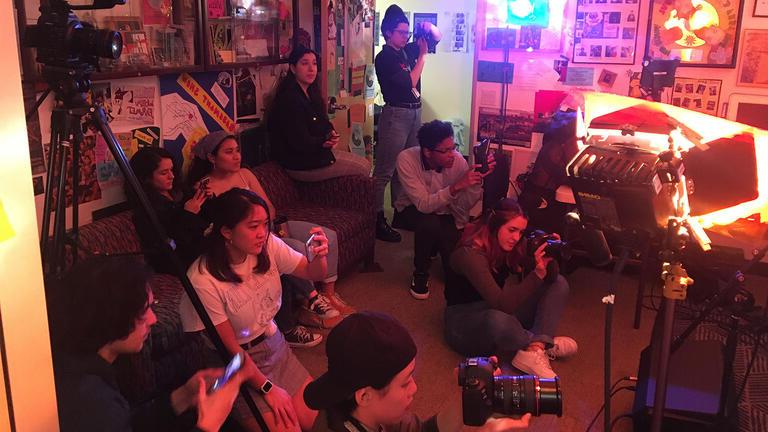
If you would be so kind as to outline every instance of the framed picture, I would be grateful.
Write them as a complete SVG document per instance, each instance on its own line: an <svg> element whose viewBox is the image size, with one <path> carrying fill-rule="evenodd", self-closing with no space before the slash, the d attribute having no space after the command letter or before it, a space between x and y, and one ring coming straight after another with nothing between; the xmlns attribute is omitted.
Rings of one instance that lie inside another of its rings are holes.
<svg viewBox="0 0 768 432"><path fill-rule="evenodd" d="M676 77L673 86L671 104L677 106L715 116L717 116L722 84L722 80Z"/></svg>
<svg viewBox="0 0 768 432"><path fill-rule="evenodd" d="M727 118L730 120L768 130L768 100L765 96L742 94L731 94L728 103Z"/></svg>
<svg viewBox="0 0 768 432"><path fill-rule="evenodd" d="M652 0L649 11L645 56L651 59L681 59L680 66L735 68L741 21L744 0L710 0L706 1L690 0L681 0L672 3L665 0Z"/></svg>
<svg viewBox="0 0 768 432"><path fill-rule="evenodd" d="M756 17L768 17L768 0L756 0L755 2L755 6L753 12L753 16Z"/></svg>
<svg viewBox="0 0 768 432"><path fill-rule="evenodd" d="M743 34L742 51L742 55L740 59L736 86L768 87L768 52L765 47L768 47L768 30L758 30L746 29Z"/></svg>
<svg viewBox="0 0 768 432"><path fill-rule="evenodd" d="M115 31L126 32L143 30L143 22L141 17L137 16L108 16L104 18L104 27Z"/></svg>
<svg viewBox="0 0 768 432"><path fill-rule="evenodd" d="M492 142L503 145L510 145L526 147L530 148L534 122L533 113L529 111L513 110L507 110L506 115L502 117L499 109L483 107L481 107L478 116L478 124L477 137L478 141L487 138L491 138Z"/></svg>
<svg viewBox="0 0 768 432"><path fill-rule="evenodd" d="M634 64L637 39L640 5L640 0L613 0L609 1L593 0L577 0L577 5L574 28L573 63L622 64Z"/></svg>

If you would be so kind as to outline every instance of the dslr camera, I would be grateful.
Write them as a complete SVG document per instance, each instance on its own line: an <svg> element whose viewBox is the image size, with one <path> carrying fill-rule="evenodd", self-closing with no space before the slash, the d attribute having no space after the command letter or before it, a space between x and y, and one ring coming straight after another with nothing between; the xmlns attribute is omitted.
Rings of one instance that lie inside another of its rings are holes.
<svg viewBox="0 0 768 432"><path fill-rule="evenodd" d="M562 394L558 377L551 379L545 379L530 375L513 376L509 375L494 376L495 363L485 357L466 358L459 364L458 383L462 390L463 421L466 426L482 426L493 413L498 413L504 415L522 415L528 412L537 417L543 414L555 414L562 417Z"/></svg>
<svg viewBox="0 0 768 432"><path fill-rule="evenodd" d="M414 31L414 40L423 39L427 42L428 52L431 53L435 53L437 44L441 39L442 35L439 29L429 21L425 21L416 25Z"/></svg>
<svg viewBox="0 0 768 432"><path fill-rule="evenodd" d="M535 252L542 244L546 243L544 250L546 255L557 260L569 260L572 254L572 249L568 243L557 238L553 235L540 230L534 230L527 235L527 252L530 258L533 258Z"/></svg>

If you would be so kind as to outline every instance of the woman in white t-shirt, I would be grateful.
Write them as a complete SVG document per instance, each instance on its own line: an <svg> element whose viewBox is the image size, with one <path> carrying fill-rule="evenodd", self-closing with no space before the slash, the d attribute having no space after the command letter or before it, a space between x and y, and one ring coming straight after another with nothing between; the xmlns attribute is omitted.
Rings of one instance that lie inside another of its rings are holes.
<svg viewBox="0 0 768 432"><path fill-rule="evenodd" d="M328 240L320 227L313 228L315 258L309 263L306 257L287 246L282 240L271 233L271 223L266 202L254 192L235 187L210 201L213 230L206 238L202 256L191 264L188 275L225 346L232 355L245 350L247 362L255 364L258 371L248 382L250 391L270 430L309 430L317 414L306 406L302 396L304 388L310 380L309 374L293 354L273 320L281 304L280 274L290 274L301 278L318 281L326 276L327 266ZM180 304L181 321L185 332L203 331L204 326L185 293ZM236 403L233 412L240 423L248 430L259 430L258 426L241 397Z"/></svg>

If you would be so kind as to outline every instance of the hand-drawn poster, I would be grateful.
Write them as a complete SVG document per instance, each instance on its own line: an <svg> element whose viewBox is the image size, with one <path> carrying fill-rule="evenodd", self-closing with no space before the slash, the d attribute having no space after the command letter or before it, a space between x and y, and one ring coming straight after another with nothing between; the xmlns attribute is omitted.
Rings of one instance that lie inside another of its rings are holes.
<svg viewBox="0 0 768 432"><path fill-rule="evenodd" d="M145 125L154 123L155 97L155 87L150 86L128 85L123 85L113 82L112 85L112 115L115 123L120 123L130 125Z"/></svg>
<svg viewBox="0 0 768 432"><path fill-rule="evenodd" d="M234 111L235 105L233 78L231 72L204 72L202 73L188 73L164 75L160 77L163 140L164 146L173 156L177 166L182 166L185 173L193 156L191 151L195 143L209 132L219 130L235 131ZM227 99L214 96L213 90L217 84ZM226 101L226 105L221 105L220 100Z"/></svg>

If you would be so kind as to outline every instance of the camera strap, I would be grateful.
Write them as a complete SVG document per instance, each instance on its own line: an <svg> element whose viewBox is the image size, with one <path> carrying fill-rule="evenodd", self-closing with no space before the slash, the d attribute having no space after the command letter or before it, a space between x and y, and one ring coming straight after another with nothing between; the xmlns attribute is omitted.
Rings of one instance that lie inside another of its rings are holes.
<svg viewBox="0 0 768 432"><path fill-rule="evenodd" d="M346 420L343 424L347 431L352 432L373 432L375 431L371 431L360 422L352 416L348 415ZM383 428L380 428L380 430L375 432L383 432Z"/></svg>

